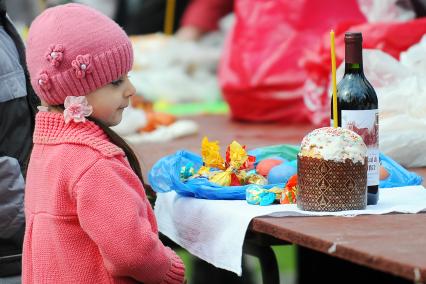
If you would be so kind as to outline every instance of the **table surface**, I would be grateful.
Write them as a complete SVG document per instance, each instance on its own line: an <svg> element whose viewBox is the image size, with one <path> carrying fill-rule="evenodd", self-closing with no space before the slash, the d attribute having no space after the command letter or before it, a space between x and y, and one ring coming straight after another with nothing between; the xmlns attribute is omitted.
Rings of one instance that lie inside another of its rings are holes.
<svg viewBox="0 0 426 284"><path fill-rule="evenodd" d="M393 214L389 215L364 215L351 218L345 217L288 217L282 218L260 217L253 219L250 228L253 232L264 233L289 242L326 253L335 245L335 250L331 249L333 255L368 267L397 275L411 280L426 279L426 218L426 214ZM277 144L299 144L304 135L316 127L311 125L264 124L236 122L223 115L208 115L204 116L196 116L189 118L199 123L200 129L199 134L163 143L146 143L133 146L141 160L141 166L146 182L148 172L157 160L178 150L184 149L199 153L202 138L206 136L211 140L218 140L223 151L228 144L234 140L246 145L248 149ZM426 168L409 169L414 171L426 178Z"/></svg>

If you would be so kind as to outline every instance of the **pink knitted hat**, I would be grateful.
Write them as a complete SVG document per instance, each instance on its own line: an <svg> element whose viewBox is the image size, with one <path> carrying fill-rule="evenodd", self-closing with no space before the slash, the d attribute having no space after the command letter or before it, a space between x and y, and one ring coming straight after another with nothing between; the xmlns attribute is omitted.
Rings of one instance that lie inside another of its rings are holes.
<svg viewBox="0 0 426 284"><path fill-rule="evenodd" d="M130 71L133 63L133 53L131 43L125 32L113 21L96 10L80 4L68 4L47 9L33 21L29 31L26 56L32 86L40 98L51 105L63 104L66 96L83 96L110 83Z"/></svg>

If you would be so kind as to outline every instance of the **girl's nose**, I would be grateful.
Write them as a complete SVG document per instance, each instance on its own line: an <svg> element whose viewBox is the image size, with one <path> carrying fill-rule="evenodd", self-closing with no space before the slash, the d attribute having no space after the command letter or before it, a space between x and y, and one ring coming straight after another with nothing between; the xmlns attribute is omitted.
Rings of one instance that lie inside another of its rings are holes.
<svg viewBox="0 0 426 284"><path fill-rule="evenodd" d="M125 93L126 97L130 97L136 94L136 90L134 86L129 79L128 84L128 86Z"/></svg>

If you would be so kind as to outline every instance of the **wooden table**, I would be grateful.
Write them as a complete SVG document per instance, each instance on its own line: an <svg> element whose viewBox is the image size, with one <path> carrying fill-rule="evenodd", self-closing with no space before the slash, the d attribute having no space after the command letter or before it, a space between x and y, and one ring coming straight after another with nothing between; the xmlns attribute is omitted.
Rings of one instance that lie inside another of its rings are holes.
<svg viewBox="0 0 426 284"><path fill-rule="evenodd" d="M291 243L374 269L415 281L426 281L426 214L392 214L390 215L365 215L352 218L338 217L294 217L278 218L258 217L253 220L250 227L252 233L274 237L279 240ZM165 143L154 143L133 145L142 160L142 169L147 182L147 174L155 162L162 157L173 153L180 149L185 149L199 153L202 136L208 136L209 140L219 140L223 150L233 140L246 145L249 149L276 144L299 144L304 135L316 127L309 125L259 124L251 124L231 121L228 117L214 115L191 117L201 125L199 134ZM417 168L412 170L426 178L426 168ZM330 249L334 245L336 250Z"/></svg>

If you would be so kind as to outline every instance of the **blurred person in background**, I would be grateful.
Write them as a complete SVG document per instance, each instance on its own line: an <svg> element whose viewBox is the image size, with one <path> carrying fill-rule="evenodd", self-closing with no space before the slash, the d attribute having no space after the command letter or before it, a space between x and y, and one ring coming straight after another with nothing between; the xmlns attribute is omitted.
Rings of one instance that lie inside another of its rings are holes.
<svg viewBox="0 0 426 284"><path fill-rule="evenodd" d="M197 40L205 34L218 29L218 24L220 19L233 11L233 0L192 0L189 4L184 13L181 21L181 25L176 34L178 38L190 40Z"/></svg>
<svg viewBox="0 0 426 284"><path fill-rule="evenodd" d="M126 31L128 35L149 34L164 31L165 13L168 0L6 0L8 11L18 30L24 35L27 28L33 19L46 8L58 5L72 2L85 4L94 8L116 21ZM206 33L217 30L219 20L233 10L233 0L174 0L175 2L173 30L179 38L189 40L197 40Z"/></svg>

